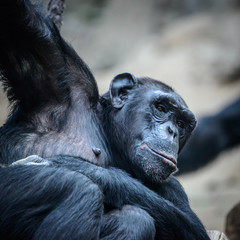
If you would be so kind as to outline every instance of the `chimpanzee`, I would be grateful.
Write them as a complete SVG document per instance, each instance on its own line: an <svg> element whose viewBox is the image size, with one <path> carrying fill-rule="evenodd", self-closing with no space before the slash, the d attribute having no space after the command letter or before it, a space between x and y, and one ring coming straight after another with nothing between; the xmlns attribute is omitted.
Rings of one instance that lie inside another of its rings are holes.
<svg viewBox="0 0 240 240"><path fill-rule="evenodd" d="M109 92L100 97L94 77L85 64L74 51L61 37L55 25L38 7L27 0L2 0L0 11L0 24L1 28L0 45L0 68L3 76L2 80L12 105L12 110L5 125L0 129L0 158L2 164L11 165L0 169L0 236L6 239L108 239L193 239L204 240L209 238L202 224L190 208L186 194L179 183L171 174L177 170L177 157L196 124L195 118L179 95L163 83L147 78L137 78L129 73L118 74L112 81ZM19 161L15 161L33 154L38 154Z"/></svg>

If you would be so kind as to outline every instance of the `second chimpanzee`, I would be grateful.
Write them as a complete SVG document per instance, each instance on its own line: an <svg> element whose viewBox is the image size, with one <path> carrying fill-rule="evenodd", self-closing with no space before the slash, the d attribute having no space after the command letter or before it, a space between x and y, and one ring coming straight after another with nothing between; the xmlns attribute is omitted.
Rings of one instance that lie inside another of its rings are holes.
<svg viewBox="0 0 240 240"><path fill-rule="evenodd" d="M179 95L163 83L147 78L135 78L131 73L124 73L116 76L112 81L109 92L99 97L96 83L90 71L73 50L65 43L51 20L27 0L4 0L1 5L0 16L1 35L0 40L0 67L9 100L14 102L12 111L6 123L0 130L0 158L2 164L10 164L21 158L36 154L43 158L31 157L4 168L0 168L0 190L1 194L0 205L0 235L7 239L154 239L209 239L203 226L191 209L186 195L177 180L170 175L177 170L177 156L196 124L195 118Z"/></svg>
<svg viewBox="0 0 240 240"><path fill-rule="evenodd" d="M237 146L240 144L240 124L239 126L240 118L240 97L222 109L218 113L213 115L205 116L199 119L198 125L190 139L181 153L179 161L178 166L180 170L177 174L182 174L194 171L208 164L214 160L222 151L228 150Z"/></svg>

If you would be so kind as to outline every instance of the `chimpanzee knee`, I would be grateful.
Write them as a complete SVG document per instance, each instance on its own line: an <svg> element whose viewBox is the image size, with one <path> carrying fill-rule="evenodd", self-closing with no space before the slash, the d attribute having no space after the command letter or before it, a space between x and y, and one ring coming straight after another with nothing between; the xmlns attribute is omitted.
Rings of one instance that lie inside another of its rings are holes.
<svg viewBox="0 0 240 240"><path fill-rule="evenodd" d="M155 234L156 232L155 228L154 219L145 211L137 207L129 205L125 205L121 210L115 210L105 215L104 214L101 230L100 240L151 240L155 238Z"/></svg>
<svg viewBox="0 0 240 240"><path fill-rule="evenodd" d="M0 236L6 239L15 239L19 240L24 239L44 240L83 239L99 239L100 225L103 212L103 196L98 186L85 176L79 173L65 169L42 166L14 166L0 169L0 191L1 193L0 206L1 217L0 222ZM8 178L8 182L3 180Z"/></svg>
<svg viewBox="0 0 240 240"><path fill-rule="evenodd" d="M49 239L54 240L77 239L88 240L92 240L99 239L100 228L101 220L103 213L103 195L98 186L85 176L79 173L74 172L72 177L68 181L68 186L71 190L71 193L67 195L65 199L46 217L41 225L38 229L35 234L34 240ZM49 226L51 223L51 227Z"/></svg>

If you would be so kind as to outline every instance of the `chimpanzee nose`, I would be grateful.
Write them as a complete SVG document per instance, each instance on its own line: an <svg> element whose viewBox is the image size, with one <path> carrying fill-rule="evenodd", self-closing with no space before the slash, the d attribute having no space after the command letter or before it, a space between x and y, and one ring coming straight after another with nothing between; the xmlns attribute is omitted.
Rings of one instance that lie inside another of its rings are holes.
<svg viewBox="0 0 240 240"><path fill-rule="evenodd" d="M167 126L167 129L170 135L173 135L174 139L177 135L177 130L170 126Z"/></svg>

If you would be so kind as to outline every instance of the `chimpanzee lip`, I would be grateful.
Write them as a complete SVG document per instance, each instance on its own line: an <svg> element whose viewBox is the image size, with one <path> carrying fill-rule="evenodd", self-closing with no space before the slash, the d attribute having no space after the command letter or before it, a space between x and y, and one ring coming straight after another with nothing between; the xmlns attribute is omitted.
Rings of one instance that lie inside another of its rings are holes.
<svg viewBox="0 0 240 240"><path fill-rule="evenodd" d="M175 158L170 156L168 156L164 153L161 153L156 151L149 146L145 143L141 145L141 149L147 148L148 149L153 153L156 154L161 157L164 162L170 165L175 168L176 168L177 162Z"/></svg>

